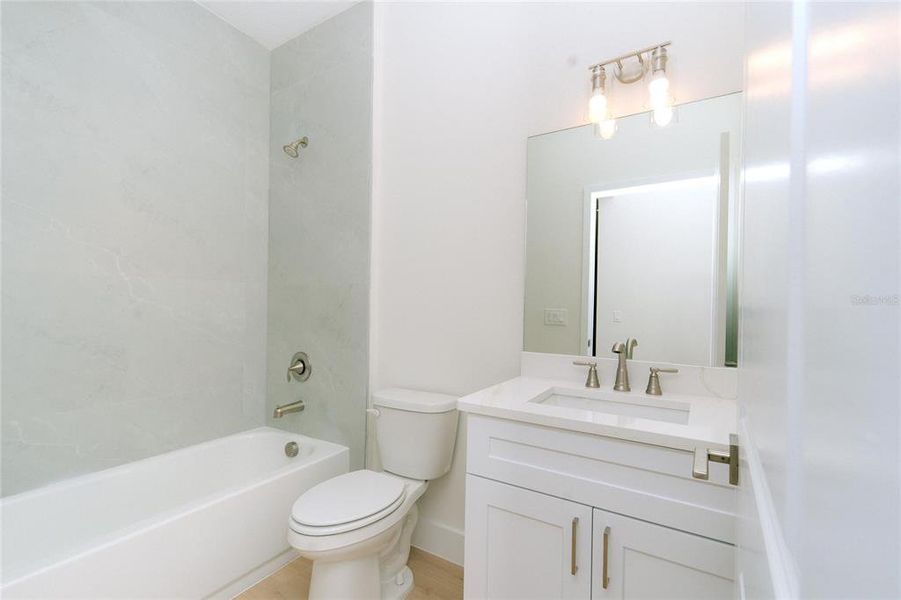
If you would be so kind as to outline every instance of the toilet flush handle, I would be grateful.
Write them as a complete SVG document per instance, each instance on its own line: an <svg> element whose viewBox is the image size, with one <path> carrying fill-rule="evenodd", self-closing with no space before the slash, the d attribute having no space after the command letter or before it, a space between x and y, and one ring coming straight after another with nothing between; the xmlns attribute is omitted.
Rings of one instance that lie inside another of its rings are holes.
<svg viewBox="0 0 901 600"><path fill-rule="evenodd" d="M369 408L365 410L367 413L375 418L381 417L380 416L380 411L376 408Z"/></svg>

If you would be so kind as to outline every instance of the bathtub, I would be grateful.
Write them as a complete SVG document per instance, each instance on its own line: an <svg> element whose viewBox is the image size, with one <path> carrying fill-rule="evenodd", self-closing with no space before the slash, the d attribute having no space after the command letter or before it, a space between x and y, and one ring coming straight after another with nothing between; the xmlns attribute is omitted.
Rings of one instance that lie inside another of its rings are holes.
<svg viewBox="0 0 901 600"><path fill-rule="evenodd" d="M321 481L349 470L349 455L346 447L266 427L262 427L9 497L0 501L2 536L2 598L227 598L235 595L294 558L285 538L291 506L299 494ZM294 440L301 450L295 458L286 457L284 446Z"/></svg>

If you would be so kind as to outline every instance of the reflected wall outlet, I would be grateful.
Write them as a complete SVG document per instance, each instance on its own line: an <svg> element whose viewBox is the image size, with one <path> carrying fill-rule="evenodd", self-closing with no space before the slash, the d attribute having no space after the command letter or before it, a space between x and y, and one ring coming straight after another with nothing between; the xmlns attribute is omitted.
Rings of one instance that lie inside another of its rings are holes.
<svg viewBox="0 0 901 600"><path fill-rule="evenodd" d="M620 310L613 310L613 322L618 323L622 322L622 311Z"/></svg>
<svg viewBox="0 0 901 600"><path fill-rule="evenodd" d="M544 325L549 326L567 326L567 309L559 308L546 308L544 311Z"/></svg>

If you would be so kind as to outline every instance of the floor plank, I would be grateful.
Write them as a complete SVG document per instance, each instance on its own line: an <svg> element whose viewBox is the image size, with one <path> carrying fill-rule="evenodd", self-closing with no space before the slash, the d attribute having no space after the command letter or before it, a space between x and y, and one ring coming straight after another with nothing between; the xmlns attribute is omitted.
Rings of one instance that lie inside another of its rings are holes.
<svg viewBox="0 0 901 600"><path fill-rule="evenodd" d="M407 600L463 600L463 569L459 566L416 548L412 548L408 564L414 575L414 587ZM275 573L239 595L236 600L305 600L308 596L312 563L305 558L298 558Z"/></svg>

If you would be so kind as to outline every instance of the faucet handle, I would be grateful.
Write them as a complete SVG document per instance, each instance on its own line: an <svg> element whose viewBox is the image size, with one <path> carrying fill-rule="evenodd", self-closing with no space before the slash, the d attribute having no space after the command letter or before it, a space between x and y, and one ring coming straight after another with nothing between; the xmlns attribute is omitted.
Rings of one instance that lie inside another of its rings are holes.
<svg viewBox="0 0 901 600"><path fill-rule="evenodd" d="M298 352L293 355L287 370L287 380L289 383L293 380L302 382L307 380L310 376L312 367L308 355L303 352Z"/></svg>
<svg viewBox="0 0 901 600"><path fill-rule="evenodd" d="M597 361L573 361L572 365L581 366L588 366L589 370L585 386L589 388L600 388L599 379L597 373Z"/></svg>
<svg viewBox="0 0 901 600"><path fill-rule="evenodd" d="M675 368L670 368L650 367L650 373L646 390L646 394L659 396L662 395L662 391L659 380L659 373L677 373L680 371Z"/></svg>

